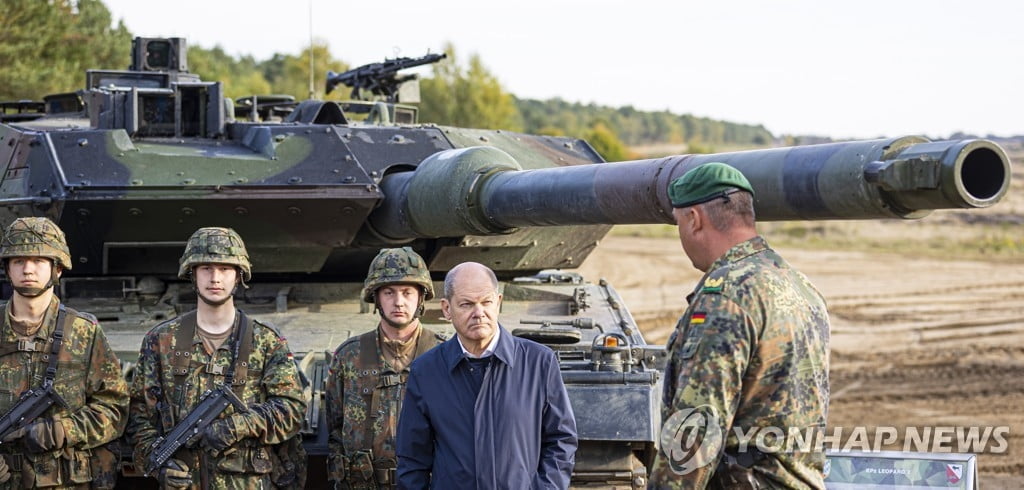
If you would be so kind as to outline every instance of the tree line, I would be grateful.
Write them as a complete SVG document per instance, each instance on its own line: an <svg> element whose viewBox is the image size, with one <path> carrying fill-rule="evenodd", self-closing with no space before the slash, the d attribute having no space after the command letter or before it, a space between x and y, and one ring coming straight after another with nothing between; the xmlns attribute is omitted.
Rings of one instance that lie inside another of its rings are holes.
<svg viewBox="0 0 1024 490"><path fill-rule="evenodd" d="M432 73L421 78L420 122L585 138L610 162L637 157L628 150L629 146L656 144L689 144L691 151L711 151L715 145L742 146L762 146L772 143L773 135L762 126L740 124L666 111L641 111L629 106L613 107L554 99L545 100L521 99L506 91L477 54L470 55L465 63L451 44L444 47L448 58L432 66ZM40 100L45 94L74 91L82 87L86 68L125 69L130 62L131 34L121 21L114 24L110 12L101 0L6 0L0 16L0 100ZM219 47L189 46L187 57L190 71L199 74L202 79L223 81L226 96L236 98L256 94L284 94L303 100L310 97L310 54L314 58L313 96L329 100L342 100L350 95L343 87L325 96L324 87L327 71L343 72L351 66L332 55L326 42L317 42L297 54L278 53L263 61L249 56L234 57Z"/></svg>

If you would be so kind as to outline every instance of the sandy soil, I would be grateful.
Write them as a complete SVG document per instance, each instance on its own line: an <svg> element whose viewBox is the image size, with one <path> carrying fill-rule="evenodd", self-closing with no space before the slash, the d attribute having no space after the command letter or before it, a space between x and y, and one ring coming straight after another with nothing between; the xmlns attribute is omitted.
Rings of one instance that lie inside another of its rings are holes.
<svg viewBox="0 0 1024 490"><path fill-rule="evenodd" d="M832 393L829 418L830 427L937 427L1010 426L1005 454L980 454L979 465L981 488L1024 488L1024 365L1024 260L969 261L919 258L904 255L778 248L779 252L796 267L807 274L828 299L832 323ZM664 343L685 304L685 296L701 276L687 260L676 239L638 237L608 236L580 269L585 278L606 278L621 293L651 343Z"/></svg>

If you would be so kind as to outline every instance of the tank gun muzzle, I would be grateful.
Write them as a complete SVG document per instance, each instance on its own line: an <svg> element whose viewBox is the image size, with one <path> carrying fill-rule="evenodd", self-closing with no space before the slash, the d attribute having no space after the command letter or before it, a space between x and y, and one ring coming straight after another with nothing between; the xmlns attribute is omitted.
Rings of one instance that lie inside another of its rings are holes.
<svg viewBox="0 0 1024 490"><path fill-rule="evenodd" d="M391 174L380 183L386 200L370 217L370 223L379 234L395 240L424 237L502 234L520 227L597 224L638 224L673 223L666 185L697 165L719 160L737 168L750 180L755 192L755 210L758 221L902 218L919 218L938 208L985 208L998 202L1010 188L1010 162L1003 149L989 140L976 139L932 142L920 136L893 139L860 141L704 155L684 155L646 160L525 170L508 154L494 147L474 147L439 152L424 160L414 171Z"/></svg>

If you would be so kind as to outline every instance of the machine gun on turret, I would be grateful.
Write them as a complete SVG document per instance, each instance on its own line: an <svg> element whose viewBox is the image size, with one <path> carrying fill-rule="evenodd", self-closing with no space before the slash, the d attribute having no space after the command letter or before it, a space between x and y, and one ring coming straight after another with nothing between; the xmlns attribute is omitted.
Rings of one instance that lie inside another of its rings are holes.
<svg viewBox="0 0 1024 490"><path fill-rule="evenodd" d="M384 97L386 102L417 102L406 100L400 100L399 90L404 83L418 79L416 74L398 75L398 72L404 69L435 63L446 58L446 54L429 54L418 58L402 57L391 59L387 59L383 62L366 64L339 74L329 71L327 75L326 88L326 93L330 93L339 83L353 88L351 98L355 100L361 100L360 92L365 90L375 95Z"/></svg>

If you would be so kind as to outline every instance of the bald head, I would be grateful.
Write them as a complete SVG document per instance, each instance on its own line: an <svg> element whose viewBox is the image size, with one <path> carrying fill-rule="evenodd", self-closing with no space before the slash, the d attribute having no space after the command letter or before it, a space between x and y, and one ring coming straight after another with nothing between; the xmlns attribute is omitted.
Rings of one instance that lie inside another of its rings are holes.
<svg viewBox="0 0 1024 490"><path fill-rule="evenodd" d="M497 293L498 287L498 282L495 273L488 267L476 262L464 262L453 267L446 275L444 283L444 298L451 300L458 285L466 283L478 284L489 283L493 291Z"/></svg>

